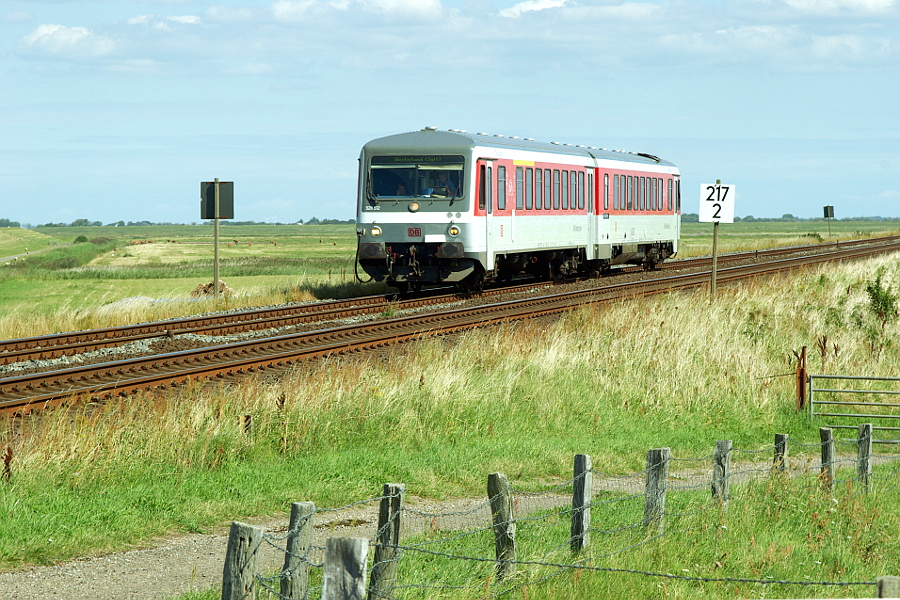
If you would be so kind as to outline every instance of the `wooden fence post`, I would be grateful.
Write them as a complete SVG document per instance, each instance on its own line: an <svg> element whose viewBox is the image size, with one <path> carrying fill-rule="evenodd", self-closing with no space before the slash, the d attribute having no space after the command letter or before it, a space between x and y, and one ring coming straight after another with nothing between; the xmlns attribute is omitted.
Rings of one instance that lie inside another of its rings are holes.
<svg viewBox="0 0 900 600"><path fill-rule="evenodd" d="M858 476L865 488L866 492L869 491L872 469L871 461L872 453L872 423L864 423L859 425L857 442L858 446Z"/></svg>
<svg viewBox="0 0 900 600"><path fill-rule="evenodd" d="M503 578L515 574L516 568L516 551L515 538L516 524L514 519L513 500L510 491L507 476L502 473L498 472L488 475L488 493L492 513L498 577Z"/></svg>
<svg viewBox="0 0 900 600"><path fill-rule="evenodd" d="M784 472L787 467L787 445L789 437L788 434L775 434L775 444L773 464L773 470L780 472Z"/></svg>
<svg viewBox="0 0 900 600"><path fill-rule="evenodd" d="M807 347L803 346L800 354L798 357L798 361L796 373L797 398L796 407L798 412L804 409L807 403Z"/></svg>
<svg viewBox="0 0 900 600"><path fill-rule="evenodd" d="M713 460L713 468L712 497L727 504L729 493L730 460L732 449L732 440L718 440L716 444Z"/></svg>
<svg viewBox="0 0 900 600"><path fill-rule="evenodd" d="M663 519L669 467L670 448L649 449L646 456L645 508L643 526L648 527L655 524L658 528L658 533L662 535L664 528L664 523Z"/></svg>
<svg viewBox="0 0 900 600"><path fill-rule="evenodd" d="M877 579L877 598L900 598L900 577L892 576L882 576Z"/></svg>
<svg viewBox="0 0 900 600"><path fill-rule="evenodd" d="M364 600L366 596L366 563L368 555L368 540L364 538L330 538L326 540L325 563L323 577L322 600Z"/></svg>
<svg viewBox="0 0 900 600"><path fill-rule="evenodd" d="M368 596L369 600L376 600L380 598L391 598L397 574L400 551L395 547L399 545L401 528L403 499L405 491L405 486L401 484L385 484L380 505L378 529L374 554L374 560L371 572Z"/></svg>
<svg viewBox="0 0 900 600"><path fill-rule="evenodd" d="M222 600L250 600L255 599L255 588L257 572L256 565L257 559L264 534L264 528L249 525L234 521L231 526L227 548L223 573Z"/></svg>
<svg viewBox="0 0 900 600"><path fill-rule="evenodd" d="M285 559L281 574L280 592L283 597L292 600L304 600L307 595L309 562L307 556L312 537L315 506L313 502L297 502L292 504L286 547Z"/></svg>
<svg viewBox="0 0 900 600"><path fill-rule="evenodd" d="M570 545L573 552L579 552L588 546L590 539L590 526L591 520L590 507L592 499L592 464L590 456L585 454L577 454L574 460L574 474Z"/></svg>
<svg viewBox="0 0 900 600"><path fill-rule="evenodd" d="M834 476L835 446L832 429L827 427L820 428L821 452L821 474L822 486L829 492L832 488Z"/></svg>

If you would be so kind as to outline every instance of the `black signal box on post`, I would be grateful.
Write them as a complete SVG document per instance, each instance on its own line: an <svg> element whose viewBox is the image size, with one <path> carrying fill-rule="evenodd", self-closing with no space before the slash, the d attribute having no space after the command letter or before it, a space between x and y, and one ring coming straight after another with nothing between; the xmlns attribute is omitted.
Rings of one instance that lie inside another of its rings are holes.
<svg viewBox="0 0 900 600"><path fill-rule="evenodd" d="M234 189L233 182L218 182L219 192L219 219L234 219ZM201 182L201 219L215 219L215 194L216 182Z"/></svg>
<svg viewBox="0 0 900 600"><path fill-rule="evenodd" d="M824 218L828 219L830 218L834 218L834 207L830 205L826 206L824 206Z"/></svg>

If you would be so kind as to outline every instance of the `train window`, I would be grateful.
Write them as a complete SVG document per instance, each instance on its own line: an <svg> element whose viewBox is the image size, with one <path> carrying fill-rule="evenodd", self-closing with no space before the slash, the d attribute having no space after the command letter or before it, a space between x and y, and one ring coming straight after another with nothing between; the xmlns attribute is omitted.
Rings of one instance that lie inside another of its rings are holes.
<svg viewBox="0 0 900 600"><path fill-rule="evenodd" d="M604 211L609 210L609 174L604 174L603 204Z"/></svg>
<svg viewBox="0 0 900 600"><path fill-rule="evenodd" d="M562 170L561 197L561 206L562 210L567 210L569 197L568 198L569 176L569 172L566 170Z"/></svg>
<svg viewBox="0 0 900 600"><path fill-rule="evenodd" d="M479 210L485 210L486 206L486 188L487 184L486 175L486 166L482 164L479 169Z"/></svg>
<svg viewBox="0 0 900 600"><path fill-rule="evenodd" d="M553 208L558 210L560 207L560 170L553 170Z"/></svg>
<svg viewBox="0 0 900 600"><path fill-rule="evenodd" d="M443 155L415 156L373 156L371 160L371 174L370 178L372 193L378 197L425 197L444 198L452 200L462 196L462 185L465 180L464 175L464 156Z"/></svg>
<svg viewBox="0 0 900 600"><path fill-rule="evenodd" d="M673 183L670 177L667 181L667 210L672 212Z"/></svg>
<svg viewBox="0 0 900 600"><path fill-rule="evenodd" d="M626 192L627 200L627 210L633 210L633 182L634 176L627 176L627 188Z"/></svg>
<svg viewBox="0 0 900 600"><path fill-rule="evenodd" d="M661 211L663 210L662 191L662 178L655 178L655 182L657 205L657 210Z"/></svg>
<svg viewBox="0 0 900 600"><path fill-rule="evenodd" d="M620 175L614 175L613 198L613 209L618 210L620 206L621 187L620 184Z"/></svg>
<svg viewBox="0 0 900 600"><path fill-rule="evenodd" d="M533 209L533 169L531 168L526 169L525 188L525 208L529 210Z"/></svg>
<svg viewBox="0 0 900 600"><path fill-rule="evenodd" d="M640 199L640 210L643 211L647 209L646 178L641 176L640 181L639 189Z"/></svg>
<svg viewBox="0 0 900 600"><path fill-rule="evenodd" d="M585 176L584 172L578 172L578 209L582 211L585 207Z"/></svg>
<svg viewBox="0 0 900 600"><path fill-rule="evenodd" d="M540 169L536 169L535 174L535 207L538 211L542 208L543 200L543 192L542 175L543 171Z"/></svg>
<svg viewBox="0 0 900 600"><path fill-rule="evenodd" d="M522 210L524 207L524 192L523 169L522 167L516 167L515 179L516 207L517 210Z"/></svg>
<svg viewBox="0 0 900 600"><path fill-rule="evenodd" d="M592 212L592 208L594 207L595 191L594 186L594 176L593 172L588 172L587 181L587 188L588 206L589 208L588 213Z"/></svg>
<svg viewBox="0 0 900 600"><path fill-rule="evenodd" d="M579 192L577 182L577 176L576 171L571 171L570 176L570 195L569 193L570 201L570 208L574 211L577 207L577 198Z"/></svg>
<svg viewBox="0 0 900 600"><path fill-rule="evenodd" d="M497 173L497 191L498 195L497 200L497 206L498 210L505 210L506 206L506 168L503 166L498 166Z"/></svg>
<svg viewBox="0 0 900 600"><path fill-rule="evenodd" d="M650 200L650 210L655 211L657 210L656 197L655 190L656 192L655 178L648 178L648 184Z"/></svg>
<svg viewBox="0 0 900 600"><path fill-rule="evenodd" d="M675 184L675 208L676 212L681 212L681 206L680 183L680 179L676 179Z"/></svg>
<svg viewBox="0 0 900 600"><path fill-rule="evenodd" d="M487 169L486 186L486 196L487 200L486 205L487 213L490 214L492 213L493 201L493 169L491 165L488 165Z"/></svg>
<svg viewBox="0 0 900 600"><path fill-rule="evenodd" d="M552 190L551 171L548 169L544 169L544 208L549 211L552 207Z"/></svg>

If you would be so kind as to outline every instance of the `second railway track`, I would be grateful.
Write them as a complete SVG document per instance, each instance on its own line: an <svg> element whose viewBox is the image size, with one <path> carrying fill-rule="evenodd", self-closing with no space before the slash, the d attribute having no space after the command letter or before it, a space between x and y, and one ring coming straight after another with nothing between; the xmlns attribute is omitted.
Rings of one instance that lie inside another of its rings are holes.
<svg viewBox="0 0 900 600"><path fill-rule="evenodd" d="M0 379L0 411L20 413L54 404L73 396L92 398L125 395L137 390L181 385L196 380L239 375L287 365L310 358L380 347L428 336L452 333L503 321L530 318L569 310L574 306L626 297L651 294L673 289L702 286L708 282L709 272L698 272L552 294L479 306L412 315L175 352ZM721 283L829 261L862 258L885 252L900 251L900 241L852 248L799 258L772 261L721 269L718 277Z"/></svg>
<svg viewBox="0 0 900 600"><path fill-rule="evenodd" d="M240 333L269 330L312 323L332 321L363 315L378 314L387 310L396 311L462 300L459 294L431 294L397 301L389 294L240 311L224 314L205 315L118 327L80 331L0 341L0 366L29 361L45 360L122 346L129 343L191 334L219 336ZM881 245L897 241L900 236L878 238L726 254L718 258L721 265L743 261L765 259L800 253L831 251L861 246ZM702 268L710 263L709 257L671 261L660 266L665 270L676 269ZM488 297L503 294L510 295L522 290L551 285L546 282L532 282L525 285L486 290L479 296ZM626 268L621 271L635 271L639 268Z"/></svg>

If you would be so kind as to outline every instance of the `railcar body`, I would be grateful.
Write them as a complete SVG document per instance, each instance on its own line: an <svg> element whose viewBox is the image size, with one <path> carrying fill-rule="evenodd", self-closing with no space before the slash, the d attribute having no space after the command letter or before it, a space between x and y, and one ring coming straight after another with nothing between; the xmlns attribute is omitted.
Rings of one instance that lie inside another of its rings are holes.
<svg viewBox="0 0 900 600"><path fill-rule="evenodd" d="M641 264L647 269L677 253L680 230L680 185L678 168L652 155L451 130L441 131L431 128L380 138L366 143L360 154L357 229L359 266L374 279L402 289L450 282L470 289L525 273L555 278L578 272L601 272L617 264Z"/></svg>

